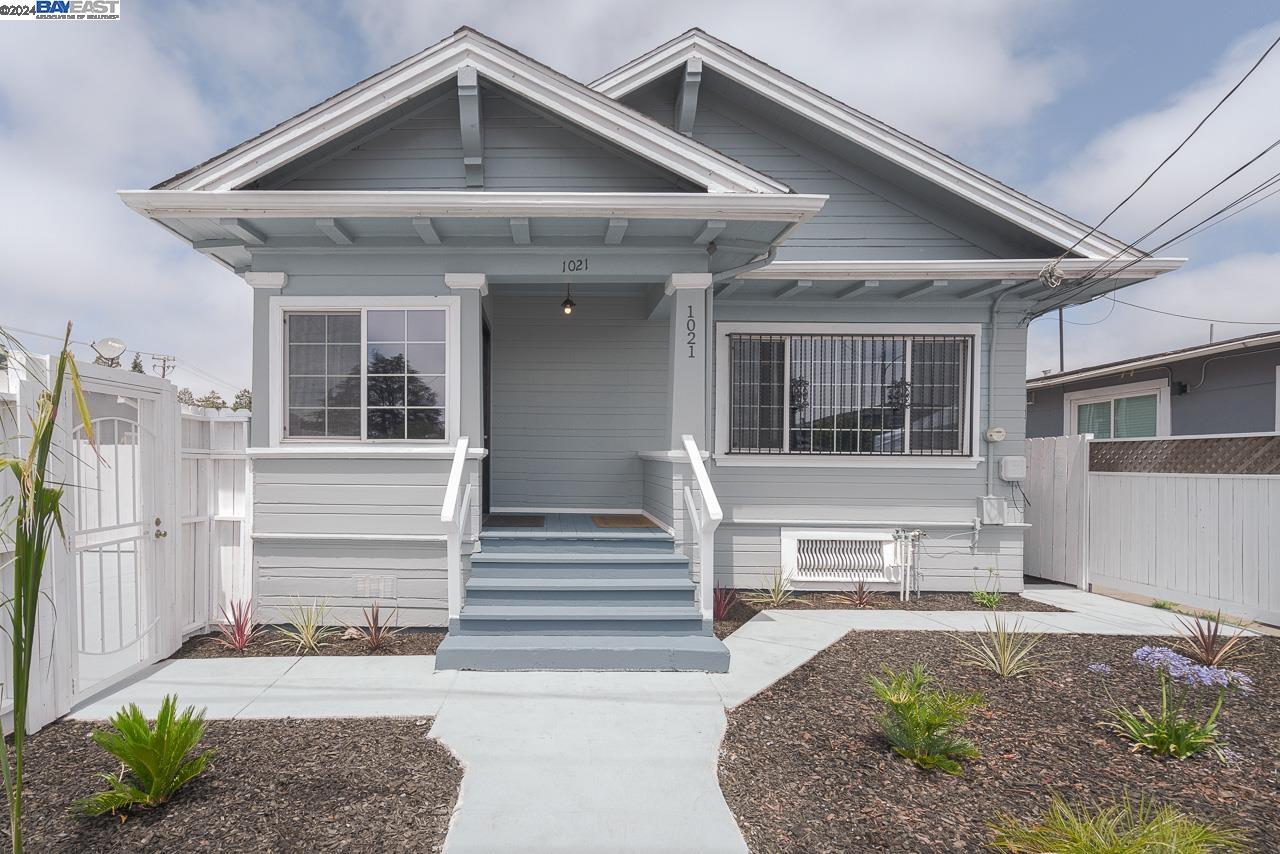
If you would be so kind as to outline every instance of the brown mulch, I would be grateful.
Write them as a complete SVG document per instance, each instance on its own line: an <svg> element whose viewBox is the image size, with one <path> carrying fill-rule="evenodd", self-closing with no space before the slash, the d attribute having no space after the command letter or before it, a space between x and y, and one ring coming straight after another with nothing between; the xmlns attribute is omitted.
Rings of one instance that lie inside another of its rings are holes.
<svg viewBox="0 0 1280 854"><path fill-rule="evenodd" d="M317 652L298 652L293 641L281 642L282 636L269 627L243 651L236 651L223 646L218 640L217 632L194 636L186 640L170 658L220 658L313 655L330 656L397 655L434 655L446 633L446 629L416 628L403 630L376 652L370 649L363 640L335 637Z"/></svg>
<svg viewBox="0 0 1280 854"><path fill-rule="evenodd" d="M1251 835L1250 851L1280 851L1280 677L1280 641L1266 637L1253 642L1262 654L1239 665L1258 685L1254 694L1232 694L1219 721L1226 746L1235 753L1226 764L1210 753L1177 762L1131 753L1121 737L1099 726L1111 705L1101 677L1087 670L1089 663L1108 663L1114 670L1105 680L1114 701L1128 705L1159 703L1156 676L1129 658L1138 646L1168 642L1131 637L1047 636L1041 648L1058 656L1055 665L1040 675L1007 680L957 661L955 640L940 632L854 632L731 714L718 769L721 786L752 851L928 852L981 850L991 835L986 824L1006 812L1026 820L1040 815L1054 791L1074 802L1146 796L1160 803L1170 802L1198 818L1240 828ZM903 671L916 661L924 663L946 689L983 692L985 704L960 731L974 741L983 758L966 762L962 777L923 772L890 751L875 724L880 708L865 680L885 666Z"/></svg>
<svg viewBox="0 0 1280 854"><path fill-rule="evenodd" d="M440 851L463 778L461 768L448 749L428 737L430 719L325 720L209 721L202 746L218 750L207 769L164 805L129 817L124 823L112 816L85 817L68 811L71 803L100 789L99 772L117 773L119 764L88 739L94 725L64 719L32 737L27 748L27 803L24 826L28 851L78 852L164 852L251 851L255 852Z"/></svg>
<svg viewBox="0 0 1280 854"><path fill-rule="evenodd" d="M974 602L968 593L950 592L925 592L903 603L896 592L871 592L867 606L868 610L957 611L985 610ZM851 610L855 607L844 599L828 593L815 592L798 594L779 610L825 609L838 610ZM740 598L724 619L716 620L714 626L717 637L723 639L739 628L758 613L766 608L749 604ZM1037 612L1060 612L1064 610L1014 594L1001 594L1000 611Z"/></svg>

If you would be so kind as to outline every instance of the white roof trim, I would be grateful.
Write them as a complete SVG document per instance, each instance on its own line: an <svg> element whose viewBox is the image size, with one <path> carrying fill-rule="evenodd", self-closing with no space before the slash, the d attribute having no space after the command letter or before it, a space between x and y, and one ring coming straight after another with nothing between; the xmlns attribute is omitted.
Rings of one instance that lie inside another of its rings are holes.
<svg viewBox="0 0 1280 854"><path fill-rule="evenodd" d="M632 153L711 192L787 193L789 187L693 141L472 30L464 29L435 45L338 94L299 115L161 185L165 189L204 190L232 190L254 181L413 97L453 78L461 67L474 67L480 76Z"/></svg>
<svg viewBox="0 0 1280 854"><path fill-rule="evenodd" d="M1142 357L1089 370L1081 370L1028 379L1026 385L1028 390L1072 383L1078 381L1126 373L1145 368L1238 350L1248 350L1273 344L1280 343L1280 331L1246 339L1218 343ZM1178 438L1195 438L1183 436Z"/></svg>
<svg viewBox="0 0 1280 854"><path fill-rule="evenodd" d="M1081 240L1076 252L1100 259L1119 253L1128 260L1141 255L1113 238L1097 232L1085 238L1089 227L945 155L879 121L824 94L733 47L698 30L692 30L594 81L591 88L618 99L696 58L719 73L807 119L862 146L973 203L1065 249Z"/></svg>
<svg viewBox="0 0 1280 854"><path fill-rule="evenodd" d="M262 217L266 218L349 217L619 217L641 219L716 219L797 222L807 220L822 208L828 196L807 194L710 193L590 193L451 191L234 191L130 190L118 194L131 209L151 218Z"/></svg>
<svg viewBox="0 0 1280 854"><path fill-rule="evenodd" d="M1031 279L1038 277L1046 265L1056 260L1049 258L1030 259L882 260L778 261L740 274L735 278L757 280L793 280L798 279L846 281L867 279L888 280L944 279L951 280ZM1186 260L1181 258L1149 258L1136 263L1116 261L1104 267L1103 271L1131 264L1124 272L1126 278L1142 279L1177 270ZM1100 265L1097 259L1068 258L1058 262L1058 271L1069 277L1085 275Z"/></svg>

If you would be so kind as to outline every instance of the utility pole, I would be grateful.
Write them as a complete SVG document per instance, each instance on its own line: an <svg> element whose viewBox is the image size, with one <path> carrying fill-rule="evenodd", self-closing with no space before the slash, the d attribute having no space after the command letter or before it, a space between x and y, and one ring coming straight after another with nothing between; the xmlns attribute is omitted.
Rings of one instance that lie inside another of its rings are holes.
<svg viewBox="0 0 1280 854"><path fill-rule="evenodd" d="M1065 372L1064 345L1064 321L1063 308L1060 306L1057 311L1058 315L1059 347L1059 372Z"/></svg>
<svg viewBox="0 0 1280 854"><path fill-rule="evenodd" d="M153 368L161 378L167 378L167 374L173 370L176 365L176 357L167 355L152 354Z"/></svg>

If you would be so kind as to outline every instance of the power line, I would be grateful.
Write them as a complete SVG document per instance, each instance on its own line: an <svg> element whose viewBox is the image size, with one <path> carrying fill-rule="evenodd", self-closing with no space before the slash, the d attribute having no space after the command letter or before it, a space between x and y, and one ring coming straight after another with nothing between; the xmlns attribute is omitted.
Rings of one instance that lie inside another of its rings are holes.
<svg viewBox="0 0 1280 854"><path fill-rule="evenodd" d="M1186 319L1208 322L1241 325L1261 325L1280 326L1280 320L1253 320L1249 321L1202 317L1172 312L1131 303L1116 297L1110 293L1110 298L1115 302L1139 309L1165 315Z"/></svg>
<svg viewBox="0 0 1280 854"><path fill-rule="evenodd" d="M1280 193L1280 188L1277 188L1263 196L1252 201L1248 204L1214 222L1208 224L1198 230L1179 238L1174 242L1169 244L1170 247L1196 236L1223 222ZM1279 179L1274 179L1267 186L1275 184Z"/></svg>
<svg viewBox="0 0 1280 854"><path fill-rule="evenodd" d="M1248 70L1178 144L1133 190L1104 216L1096 225L1092 227L1059 257L1059 261L1063 260L1083 242L1095 233L1117 212L1139 192L1191 139L1223 105L1250 77L1280 42L1280 37L1276 38Z"/></svg>

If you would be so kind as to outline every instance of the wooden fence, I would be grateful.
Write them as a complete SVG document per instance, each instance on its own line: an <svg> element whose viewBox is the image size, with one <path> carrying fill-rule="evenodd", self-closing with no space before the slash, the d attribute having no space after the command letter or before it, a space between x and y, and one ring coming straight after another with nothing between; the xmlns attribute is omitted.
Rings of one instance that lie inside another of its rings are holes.
<svg viewBox="0 0 1280 854"><path fill-rule="evenodd" d="M1076 436L1031 440L1028 477L1029 521L1034 525L1027 539L1027 571L1034 575L1121 591L1280 624L1280 475L1089 470L1089 458L1114 460L1126 449ZM1206 441L1175 437L1147 442ZM1221 440L1239 443L1238 437Z"/></svg>

